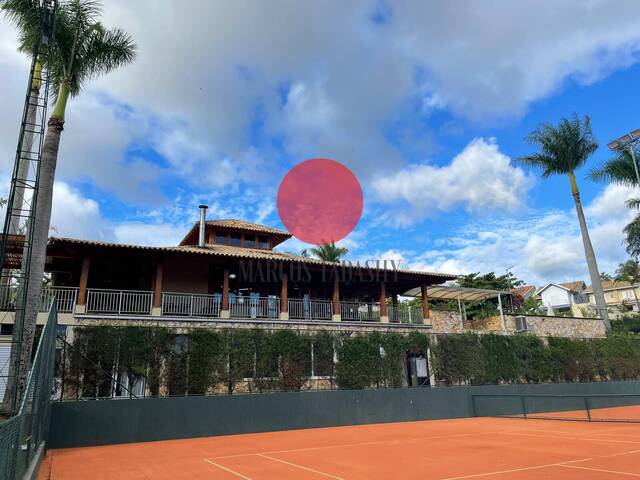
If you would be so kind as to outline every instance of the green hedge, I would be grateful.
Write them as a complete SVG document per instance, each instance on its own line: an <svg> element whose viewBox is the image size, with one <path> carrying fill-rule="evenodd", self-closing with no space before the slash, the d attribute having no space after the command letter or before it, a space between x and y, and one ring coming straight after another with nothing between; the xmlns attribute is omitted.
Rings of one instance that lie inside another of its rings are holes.
<svg viewBox="0 0 640 480"><path fill-rule="evenodd" d="M448 385L465 384L565 382L634 379L640 378L640 338L630 335L614 334L606 338L589 340L561 338L549 338L546 346L540 338L530 335L507 336L492 334L480 335L465 333L466 334L441 336L433 349L436 373L439 380Z"/></svg>
<svg viewBox="0 0 640 480"><path fill-rule="evenodd" d="M342 336L334 332L322 331L311 333L288 330L269 331L256 329L230 329L224 330L192 329L186 334L177 334L165 328L96 326L92 327L77 327L74 331L74 342L65 354L64 377L65 397L99 397L109 396L114 377L121 381L126 374L131 385L144 377L152 395L166 394L171 395L199 394L244 391L300 391L311 375L326 378L331 389L335 383L341 388L374 388L403 386L406 377L405 362L407 352L426 352L429 345L429 337L417 331L405 336L394 333L375 333Z"/></svg>
<svg viewBox="0 0 640 480"><path fill-rule="evenodd" d="M640 337L627 334L613 334L606 339L586 340L550 338L547 343L532 335L505 336L493 334L479 335L472 333L439 336L432 346L427 334L417 331L404 335L393 332L351 333L347 334L327 331L310 332L291 330L227 329L223 330L195 329L179 334L166 328L97 326L75 328L73 346L67 347L63 360L65 397L106 397L111 395L115 376L121 382L126 374L130 386L143 377L152 396L163 394L173 395L244 392L295 391L310 387L308 380L311 375L325 378L324 388L333 388L335 382L339 388L355 389L397 387L406 384L406 360L408 352L425 354L431 347L431 367L439 383L447 385L471 384L563 382L632 379L640 378Z"/></svg>

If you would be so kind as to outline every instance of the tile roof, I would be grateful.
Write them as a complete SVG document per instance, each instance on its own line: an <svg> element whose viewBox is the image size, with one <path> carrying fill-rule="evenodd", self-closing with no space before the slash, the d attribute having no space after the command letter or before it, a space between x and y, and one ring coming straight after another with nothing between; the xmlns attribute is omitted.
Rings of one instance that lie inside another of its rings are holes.
<svg viewBox="0 0 640 480"><path fill-rule="evenodd" d="M515 295L521 296L523 297L533 290L535 291L536 287L532 285L526 285L524 286L512 289L511 292Z"/></svg>
<svg viewBox="0 0 640 480"><path fill-rule="evenodd" d="M574 281L570 282L560 283L559 285L564 287L573 292L581 292L585 289L586 285L584 281Z"/></svg>
<svg viewBox="0 0 640 480"><path fill-rule="evenodd" d="M277 229L263 225L250 222L238 219L214 219L206 221L206 227L222 227L235 230L267 234L280 239L280 243L292 237L292 234L286 231ZM196 221L180 242L180 245L184 245L194 234L197 238L197 232L199 228L199 221Z"/></svg>
<svg viewBox="0 0 640 480"><path fill-rule="evenodd" d="M184 245L173 247L159 247L127 244L59 237L50 237L48 246L73 245L90 246L108 248L115 248L156 252L183 253L245 259L283 261L330 266L335 266L336 263L324 261L314 258L301 256L290 253L264 249L258 249L225 245L209 244L202 248L194 245ZM457 279L458 275L447 274L443 273L397 269L396 272L441 278L443 281ZM348 269L349 265L337 264ZM385 270L382 268L376 268L373 270ZM351 267L358 268L358 264Z"/></svg>
<svg viewBox="0 0 640 480"><path fill-rule="evenodd" d="M627 281L617 280L603 280L602 283L603 290L623 289L632 287L631 283ZM585 293L593 293L593 289L592 285L588 285L590 286L585 290Z"/></svg>
<svg viewBox="0 0 640 480"><path fill-rule="evenodd" d="M293 235L286 231L277 229L267 226L237 219L214 219L212 220L207 220L206 224L210 226L218 226L237 229L246 230L290 237Z"/></svg>

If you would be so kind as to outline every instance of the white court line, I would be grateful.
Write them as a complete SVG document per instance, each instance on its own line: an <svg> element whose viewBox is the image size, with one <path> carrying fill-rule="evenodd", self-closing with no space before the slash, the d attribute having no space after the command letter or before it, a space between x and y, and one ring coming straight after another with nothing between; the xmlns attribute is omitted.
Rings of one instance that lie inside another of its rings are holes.
<svg viewBox="0 0 640 480"><path fill-rule="evenodd" d="M258 454L256 455L267 459L285 464L291 466L324 476L338 480L345 480L341 477L334 476L329 474L310 468L306 467L293 463L289 462L262 454Z"/></svg>
<svg viewBox="0 0 640 480"><path fill-rule="evenodd" d="M540 435L528 433L512 432L501 432L507 435L513 435L534 437L543 438L548 438L552 437L555 438L573 440L598 442L619 443L640 444L640 441L626 440L598 439L592 438L571 436L553 435Z"/></svg>
<svg viewBox="0 0 640 480"><path fill-rule="evenodd" d="M378 441L362 442L343 444L339 444L283 450L256 452L247 453L213 457L208 457L214 460L222 460L232 458L236 458L254 455L262 455L284 453L291 453L326 449L378 445L389 445L428 440L447 438L456 438L474 436L499 434L500 433L506 433L502 431L491 431L487 432L480 432L446 435L427 436L419 437L413 437L405 439L383 440Z"/></svg>
<svg viewBox="0 0 640 480"><path fill-rule="evenodd" d="M585 458L587 459L582 459L558 463L546 464L507 470L489 472L462 476L452 477L445 478L440 480L458 480L483 477L493 475L504 474L546 468L556 466L561 466L566 465L572 463L582 462L586 461L593 460L592 458Z"/></svg>
<svg viewBox="0 0 640 480"><path fill-rule="evenodd" d="M629 472L616 471L604 469L590 467L586 467L571 465L559 465L560 467L578 469L594 471L608 473L638 477L640 477L640 474L633 473Z"/></svg>
<svg viewBox="0 0 640 480"><path fill-rule="evenodd" d="M228 468L218 464L210 460L205 458L204 461L209 463L219 468L235 475L246 480L252 480L252 479L241 474Z"/></svg>

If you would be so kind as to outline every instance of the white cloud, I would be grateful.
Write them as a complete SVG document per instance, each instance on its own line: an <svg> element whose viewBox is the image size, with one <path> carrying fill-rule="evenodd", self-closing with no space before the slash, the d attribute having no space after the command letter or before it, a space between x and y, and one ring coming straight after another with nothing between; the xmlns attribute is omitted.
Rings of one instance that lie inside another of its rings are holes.
<svg viewBox="0 0 640 480"><path fill-rule="evenodd" d="M95 239L104 239L108 234L105 230L105 222L101 216L98 203L94 200L87 198L64 182L59 181L54 184L51 225L51 236L66 236Z"/></svg>
<svg viewBox="0 0 640 480"><path fill-rule="evenodd" d="M493 271L502 275L510 266L514 275L531 283L541 285L551 281L567 281L581 279L590 283L585 261L583 247L575 211L553 210L522 216L517 219L498 218L466 224L450 237L434 240L435 248L422 252L415 251L397 252L404 260L404 265L409 268L459 274ZM623 243L624 238L622 230L633 216L633 212L626 207L624 201L635 194L631 189L609 184L585 209L591 238L598 260L600 272L612 273L620 263L627 259Z"/></svg>
<svg viewBox="0 0 640 480"><path fill-rule="evenodd" d="M164 224L132 223L127 222L118 225L114 227L113 232L115 241L119 243L154 246L176 246L184 236L189 229Z"/></svg>
<svg viewBox="0 0 640 480"><path fill-rule="evenodd" d="M119 26L132 33L140 49L137 62L92 83L86 93L102 92L132 108L134 113L113 115L118 106L92 105L86 94L70 102L61 151L60 180L71 181L83 176L126 201L155 202L163 200L155 180L173 175L190 178L192 189L231 188L239 182L261 183L278 178L283 169L273 152L252 150L252 131L258 123L262 134L277 138L294 160L320 155L339 158L363 178L403 165L399 153L385 137L385 128L400 115L409 116L411 125L434 109L447 109L456 115L484 123L524 113L528 105L556 91L568 78L590 83L638 61L640 34L634 0L620 0L613 9L605 0L504 2L499 0L457 3L408 1L391 4L382 24L371 23L372 14L381 8L376 0L314 2L312 6L296 1L254 2L192 0L187 9L177 0L105 1L105 24ZM12 158L27 69L26 60L15 53L15 31L5 22L0 22L0 75L8 80L0 92L0 100L7 112L17 112L0 118L0 154ZM141 161L133 168L122 161L125 149L138 138L167 157L167 170ZM416 127L420 133L399 139L410 150L432 134L428 128Z"/></svg>
<svg viewBox="0 0 640 480"><path fill-rule="evenodd" d="M407 223L441 211L445 211L457 206L463 206L470 212L480 212L491 210L498 210L514 212L521 208L527 192L533 184L533 180L525 175L523 170L512 165L509 157L500 152L494 138L487 140L480 138L474 140L459 154L455 157L450 165L440 167L423 164L410 166L393 174L376 178L372 184L380 200L386 203L405 202L412 210L401 209L401 214L396 213L390 218L400 223Z"/></svg>

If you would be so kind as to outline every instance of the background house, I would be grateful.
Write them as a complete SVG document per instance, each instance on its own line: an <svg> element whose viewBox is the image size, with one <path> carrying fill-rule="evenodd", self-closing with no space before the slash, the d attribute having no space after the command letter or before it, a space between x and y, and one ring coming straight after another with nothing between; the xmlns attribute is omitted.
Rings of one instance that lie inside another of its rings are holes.
<svg viewBox="0 0 640 480"><path fill-rule="evenodd" d="M632 311L636 312L640 311L640 284L631 284L630 282L617 280L606 280L602 282L606 305L611 308L613 315L622 314L626 312ZM592 286L590 286L584 291L588 296L590 304L595 305L595 298Z"/></svg>
<svg viewBox="0 0 640 480"><path fill-rule="evenodd" d="M555 313L569 313L576 316L583 316L582 309L588 306L589 299L587 294L585 293L586 285L584 281L574 281L563 283L550 283L539 289L536 294L545 308L552 307Z"/></svg>

